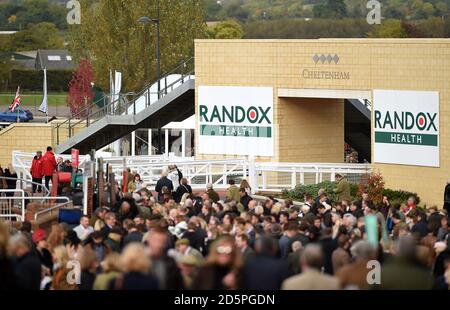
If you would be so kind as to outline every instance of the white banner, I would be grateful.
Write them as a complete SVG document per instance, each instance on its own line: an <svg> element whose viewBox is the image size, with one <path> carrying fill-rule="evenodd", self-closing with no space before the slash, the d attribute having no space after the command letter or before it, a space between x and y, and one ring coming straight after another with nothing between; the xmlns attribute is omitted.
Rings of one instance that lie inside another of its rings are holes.
<svg viewBox="0 0 450 310"><path fill-rule="evenodd" d="M439 92L414 91L374 90L374 162L381 163L436 167L440 167L439 122Z"/></svg>
<svg viewBox="0 0 450 310"><path fill-rule="evenodd" d="M112 102L117 101L119 98L121 90L122 82L122 75L120 71L115 71L115 73L113 85L113 95Z"/></svg>
<svg viewBox="0 0 450 310"><path fill-rule="evenodd" d="M198 108L199 152L203 154L269 156L274 155L273 128L273 88L267 87L235 87L213 86L199 86L198 93Z"/></svg>
<svg viewBox="0 0 450 310"><path fill-rule="evenodd" d="M39 111L48 115L48 102L47 83L47 71L48 70L44 69L44 73L43 90L43 99L41 104L39 108Z"/></svg>

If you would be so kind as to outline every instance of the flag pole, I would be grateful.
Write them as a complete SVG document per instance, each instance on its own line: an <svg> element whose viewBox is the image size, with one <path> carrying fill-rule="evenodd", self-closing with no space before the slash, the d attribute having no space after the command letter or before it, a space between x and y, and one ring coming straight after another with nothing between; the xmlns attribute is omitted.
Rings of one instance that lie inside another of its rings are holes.
<svg viewBox="0 0 450 310"><path fill-rule="evenodd" d="M19 110L17 107L17 123L20 123ZM18 86L18 93L20 90L20 86Z"/></svg>
<svg viewBox="0 0 450 310"><path fill-rule="evenodd" d="M44 68L43 71L44 71L43 92L43 97L42 102L39 108L39 111L46 114L46 123L48 124L49 119L48 118L48 103L47 84L47 75L46 68Z"/></svg>

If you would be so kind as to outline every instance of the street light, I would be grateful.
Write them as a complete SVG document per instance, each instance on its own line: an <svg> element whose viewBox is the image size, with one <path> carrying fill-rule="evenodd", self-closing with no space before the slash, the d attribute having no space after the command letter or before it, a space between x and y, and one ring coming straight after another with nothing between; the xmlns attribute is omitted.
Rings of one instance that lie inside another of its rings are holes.
<svg viewBox="0 0 450 310"><path fill-rule="evenodd" d="M156 19L151 18L147 16L144 16L139 18L138 22L145 25L152 23L156 24L157 28L157 69L158 91L158 99L160 99L161 85L160 86L161 70L161 63L160 42L160 1L158 0L157 3L157 15Z"/></svg>

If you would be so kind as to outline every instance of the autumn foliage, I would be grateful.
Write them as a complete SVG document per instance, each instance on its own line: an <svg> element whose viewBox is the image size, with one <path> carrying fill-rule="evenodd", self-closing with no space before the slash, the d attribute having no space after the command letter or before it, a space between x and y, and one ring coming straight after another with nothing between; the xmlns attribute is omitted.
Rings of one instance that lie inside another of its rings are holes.
<svg viewBox="0 0 450 310"><path fill-rule="evenodd" d="M358 196L361 197L364 192L368 193L369 197L373 202L378 203L382 201L383 193L385 186L385 182L381 174L377 172L372 172L371 174L367 174L363 176L359 184L358 189Z"/></svg>
<svg viewBox="0 0 450 310"><path fill-rule="evenodd" d="M70 108L72 115L77 115L78 117L82 117L86 116L87 112L85 110L87 106L91 105L94 97L94 93L92 89L92 84L94 76L93 68L90 62L85 59L80 59L79 65L77 69L73 74L72 80L69 83L69 93L67 103Z"/></svg>

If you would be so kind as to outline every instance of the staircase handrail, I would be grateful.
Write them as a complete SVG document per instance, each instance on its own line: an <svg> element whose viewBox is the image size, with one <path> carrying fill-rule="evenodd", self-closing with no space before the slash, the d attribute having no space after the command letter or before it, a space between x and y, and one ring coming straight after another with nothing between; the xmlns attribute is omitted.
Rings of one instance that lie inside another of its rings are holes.
<svg viewBox="0 0 450 310"><path fill-rule="evenodd" d="M55 129L57 130L57 144L59 144L59 129L64 125L68 124L69 138L72 136L72 128L86 121L86 127L93 123L89 121L97 114L108 115L108 111L116 112L117 110L126 112L128 115L128 108L136 103L136 101L146 93L150 96L150 94L158 94L158 92L150 92L151 87L157 83L164 80L166 81L164 88L160 90L158 98L160 98L167 94L167 89L172 88L177 83L184 80L188 75L188 77L194 73L194 69L190 70L186 73L181 74L181 77L167 86L167 77L177 72L181 68L187 68L192 63L194 63L194 56L185 61L182 61L180 65L163 75L160 79L155 82L148 84L138 93L134 97L131 101L125 102L124 110L121 109L121 106L124 101L124 95L120 93L118 99L105 105L97 111L91 112L95 105L93 104L80 111L62 123L56 125ZM96 102L111 96L106 96ZM113 115L116 113L110 113Z"/></svg>

